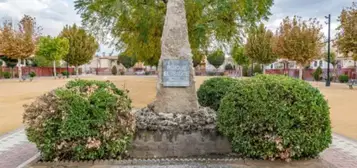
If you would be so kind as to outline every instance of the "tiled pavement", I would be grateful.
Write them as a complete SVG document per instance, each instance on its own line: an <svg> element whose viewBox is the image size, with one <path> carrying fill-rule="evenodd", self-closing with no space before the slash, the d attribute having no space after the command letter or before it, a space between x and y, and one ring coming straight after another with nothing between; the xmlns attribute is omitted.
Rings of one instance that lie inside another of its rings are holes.
<svg viewBox="0 0 357 168"><path fill-rule="evenodd" d="M38 155L38 151L34 145L28 142L24 131L22 128L15 131L2 136L0 136L0 168L12 168L21 167L25 165L28 161L34 158ZM321 154L321 158L326 161L332 164L338 168L357 168L357 141L353 140L337 134L333 134L333 142L330 148L326 150Z"/></svg>

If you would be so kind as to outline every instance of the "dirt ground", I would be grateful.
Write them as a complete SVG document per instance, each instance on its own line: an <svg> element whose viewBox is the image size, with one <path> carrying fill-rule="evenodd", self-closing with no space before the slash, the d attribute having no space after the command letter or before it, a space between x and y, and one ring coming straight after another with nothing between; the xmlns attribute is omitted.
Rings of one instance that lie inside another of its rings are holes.
<svg viewBox="0 0 357 168"><path fill-rule="evenodd" d="M23 109L22 105L32 102L36 97L48 91L64 85L69 79L38 78L31 82L23 82L21 83L15 80L0 80L0 135L9 131L16 129L22 125L22 117ZM319 88L326 97L331 107L331 117L333 129L334 132L344 135L357 140L357 89L351 91L346 84L335 84L334 82L330 88L326 88L323 83L312 83L312 85ZM129 90L129 95L133 101L133 107L138 108L145 107L146 105L154 100L156 92L156 78L148 76L139 77L135 76L91 76L87 77L80 77L84 79L109 80L115 83L120 88L125 88ZM198 88L207 77L196 77L196 88Z"/></svg>

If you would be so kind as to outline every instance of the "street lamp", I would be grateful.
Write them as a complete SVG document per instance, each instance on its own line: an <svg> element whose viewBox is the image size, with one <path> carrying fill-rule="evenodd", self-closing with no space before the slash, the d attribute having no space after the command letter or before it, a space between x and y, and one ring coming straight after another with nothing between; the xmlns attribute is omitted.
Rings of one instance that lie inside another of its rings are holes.
<svg viewBox="0 0 357 168"><path fill-rule="evenodd" d="M328 56L328 60L327 63L328 61L327 70L327 74L326 87L329 87L330 85L330 61L331 63L330 58L330 43L331 39L330 35L331 23L331 14L327 15L329 16L325 16L326 19L328 19L328 24L327 22L328 26L328 54L327 52Z"/></svg>

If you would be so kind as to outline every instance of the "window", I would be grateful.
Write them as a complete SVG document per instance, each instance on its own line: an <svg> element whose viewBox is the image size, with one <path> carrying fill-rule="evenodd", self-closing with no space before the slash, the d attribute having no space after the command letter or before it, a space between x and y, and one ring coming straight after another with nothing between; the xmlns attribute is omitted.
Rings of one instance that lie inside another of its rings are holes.
<svg viewBox="0 0 357 168"><path fill-rule="evenodd" d="M321 59L319 62L319 66L322 67L323 67L323 61Z"/></svg>
<svg viewBox="0 0 357 168"><path fill-rule="evenodd" d="M314 61L314 67L317 67L317 61Z"/></svg>
<svg viewBox="0 0 357 168"><path fill-rule="evenodd" d="M272 63L270 68L273 69L273 65Z"/></svg>

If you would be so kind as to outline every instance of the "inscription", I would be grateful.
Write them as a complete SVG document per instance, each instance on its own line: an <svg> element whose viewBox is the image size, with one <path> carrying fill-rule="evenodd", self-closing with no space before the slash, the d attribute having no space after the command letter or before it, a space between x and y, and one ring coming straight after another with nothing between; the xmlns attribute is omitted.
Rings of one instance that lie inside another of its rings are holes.
<svg viewBox="0 0 357 168"><path fill-rule="evenodd" d="M164 86L173 87L185 87L190 85L189 79L190 69L190 65L188 60L181 60L169 59L165 59L163 63L163 84Z"/></svg>

